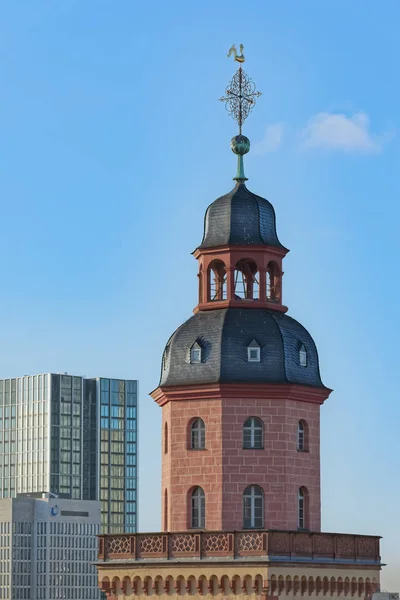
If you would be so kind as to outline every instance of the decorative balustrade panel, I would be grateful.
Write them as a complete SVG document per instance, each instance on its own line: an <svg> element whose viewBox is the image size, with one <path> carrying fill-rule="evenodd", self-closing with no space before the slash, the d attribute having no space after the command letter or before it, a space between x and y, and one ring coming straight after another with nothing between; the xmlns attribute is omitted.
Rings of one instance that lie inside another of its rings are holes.
<svg viewBox="0 0 400 600"><path fill-rule="evenodd" d="M302 557L311 559L328 558L333 560L343 558L355 560L360 559L378 563L380 559L379 552L379 538L375 536L361 536L340 534L272 531L210 532L190 532L146 534L105 535L99 536L99 560L109 560L126 558L139 560L148 558L165 560L189 557L202 559L216 557L238 558L256 556L291 558Z"/></svg>

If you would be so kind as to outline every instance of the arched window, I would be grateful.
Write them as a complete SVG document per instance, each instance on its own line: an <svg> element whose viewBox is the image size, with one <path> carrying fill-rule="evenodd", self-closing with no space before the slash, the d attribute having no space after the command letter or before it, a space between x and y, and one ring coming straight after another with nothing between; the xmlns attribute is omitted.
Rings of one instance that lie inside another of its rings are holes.
<svg viewBox="0 0 400 600"><path fill-rule="evenodd" d="M205 449L205 426L204 422L201 418L197 418L191 423L190 438L190 448L196 450L201 450Z"/></svg>
<svg viewBox="0 0 400 600"><path fill-rule="evenodd" d="M234 278L235 292L235 299L248 299L259 300L259 275L256 263L250 260L240 260L236 266Z"/></svg>
<svg viewBox="0 0 400 600"><path fill-rule="evenodd" d="M297 434L297 451L302 452L308 451L308 427L307 423L303 420L298 421Z"/></svg>
<svg viewBox="0 0 400 600"><path fill-rule="evenodd" d="M202 361L202 349L198 342L195 342L190 349L190 363L192 364L201 363Z"/></svg>
<svg viewBox="0 0 400 600"><path fill-rule="evenodd" d="M248 449L258 449L263 448L263 422L259 418L255 417L250 417L244 422L243 429L243 448Z"/></svg>
<svg viewBox="0 0 400 600"><path fill-rule="evenodd" d="M205 529L205 495L203 489L200 487L196 487L193 491L191 495L191 528L198 528Z"/></svg>
<svg viewBox="0 0 400 600"><path fill-rule="evenodd" d="M306 504L307 500L307 492L305 488L301 487L298 491L298 529L307 529L307 516L306 514L307 508Z"/></svg>
<svg viewBox="0 0 400 600"><path fill-rule="evenodd" d="M213 260L210 265L208 270L209 278L209 301L214 301L223 300L227 299L227 281L226 270L225 266L223 262L218 260Z"/></svg>
<svg viewBox="0 0 400 600"><path fill-rule="evenodd" d="M277 264L273 261L268 264L266 274L266 292L267 300L271 302L278 302L280 299L280 270Z"/></svg>
<svg viewBox="0 0 400 600"><path fill-rule="evenodd" d="M307 366L307 351L304 345L301 345L300 349L299 350L299 358L300 366L305 367Z"/></svg>
<svg viewBox="0 0 400 600"><path fill-rule="evenodd" d="M244 490L243 497L243 529L258 528L263 528L264 517L264 498L262 489L256 485L251 485Z"/></svg>
<svg viewBox="0 0 400 600"><path fill-rule="evenodd" d="M168 452L168 426L167 422L165 422L164 429L164 453L167 454Z"/></svg>

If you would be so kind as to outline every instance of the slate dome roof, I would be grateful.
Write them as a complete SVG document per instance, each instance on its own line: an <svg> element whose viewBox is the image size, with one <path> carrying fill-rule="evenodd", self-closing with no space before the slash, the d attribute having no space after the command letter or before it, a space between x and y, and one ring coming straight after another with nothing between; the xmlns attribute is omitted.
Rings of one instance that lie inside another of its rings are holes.
<svg viewBox="0 0 400 600"><path fill-rule="evenodd" d="M267 200L250 192L244 183L238 183L232 191L214 201L207 209L205 217L203 241L198 248L206 248L229 245L266 245L284 248L277 237L275 212L271 203Z"/></svg>
<svg viewBox="0 0 400 600"><path fill-rule="evenodd" d="M318 354L314 341L305 328L294 319L284 314L267 309L247 308L228 308L198 312L177 329L168 341L163 355L160 385L165 386L204 384L209 383L288 383L319 387L324 387L320 376ZM254 339L261 348L260 362L248 362L247 348ZM190 364L190 348L197 342L203 350L201 363ZM307 352L307 367L300 366L299 351L303 344Z"/></svg>

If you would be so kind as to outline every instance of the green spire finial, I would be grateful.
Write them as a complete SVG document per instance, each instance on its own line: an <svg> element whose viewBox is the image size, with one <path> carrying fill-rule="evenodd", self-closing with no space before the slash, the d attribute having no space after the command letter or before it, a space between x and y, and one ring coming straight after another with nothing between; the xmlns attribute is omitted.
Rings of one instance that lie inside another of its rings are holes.
<svg viewBox="0 0 400 600"><path fill-rule="evenodd" d="M247 180L244 174L243 159L243 155L249 152L250 148L250 142L248 138L242 134L242 127L245 120L254 106L257 97L261 96L261 92L256 91L254 83L246 74L240 65L237 71L225 91L225 96L219 100L225 102L227 110L237 122L239 127L239 135L235 136L231 141L231 148L234 153L238 155L238 167L236 176L234 179L239 182L243 182ZM243 53L243 45L240 45L241 55L237 54L236 47L233 45L229 51L228 58L233 52L235 60L241 64L245 59Z"/></svg>

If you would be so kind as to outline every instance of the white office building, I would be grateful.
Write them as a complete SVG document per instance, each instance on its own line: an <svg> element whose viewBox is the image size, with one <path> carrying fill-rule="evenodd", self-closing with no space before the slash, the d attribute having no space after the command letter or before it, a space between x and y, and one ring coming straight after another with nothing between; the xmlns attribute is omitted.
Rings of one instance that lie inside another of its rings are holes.
<svg viewBox="0 0 400 600"><path fill-rule="evenodd" d="M22 495L18 497L0 500L0 600L98 600L101 596L98 588L96 570L93 564L97 558L97 535L100 530L101 510L99 501L66 499L45 497L39 498Z"/></svg>

